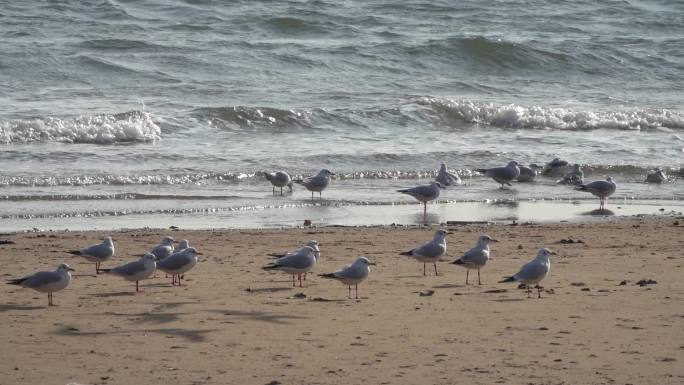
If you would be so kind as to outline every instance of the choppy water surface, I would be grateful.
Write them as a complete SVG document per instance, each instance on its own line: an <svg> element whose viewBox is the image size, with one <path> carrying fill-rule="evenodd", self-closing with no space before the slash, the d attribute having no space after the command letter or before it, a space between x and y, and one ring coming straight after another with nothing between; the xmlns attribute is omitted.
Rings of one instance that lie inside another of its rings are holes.
<svg viewBox="0 0 684 385"><path fill-rule="evenodd" d="M557 156L584 165L588 180L612 176L619 184L616 200L681 203L683 188L678 170L684 165L684 34L684 4L673 1L548 2L544 1L352 1L205 2L201 1L107 1L8 4L0 12L0 181L0 214L5 228L59 226L58 218L86 218L101 225L113 217L140 218L140 223L167 215L213 221L223 213L256 213L255 226L274 224L267 219L294 210L296 218L312 207L308 193L300 188L287 197L272 197L269 186L257 173L262 170L284 169L295 175L306 175L325 167L339 174L324 196L323 207L383 207L412 202L393 190L429 181L441 161L463 174L465 185L442 192L442 202L522 201L591 199L547 177L532 185L516 185L512 191L497 191L495 184L472 170L504 164L509 160L542 164ZM642 183L647 171L662 166L671 176L669 182L658 186ZM343 209L361 224L364 210ZM244 216L224 222L230 227L244 220Z"/></svg>

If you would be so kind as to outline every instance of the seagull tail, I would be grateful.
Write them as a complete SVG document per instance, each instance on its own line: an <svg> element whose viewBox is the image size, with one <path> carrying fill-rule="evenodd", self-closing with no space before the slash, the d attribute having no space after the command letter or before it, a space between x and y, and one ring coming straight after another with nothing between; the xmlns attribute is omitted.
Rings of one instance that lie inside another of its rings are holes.
<svg viewBox="0 0 684 385"><path fill-rule="evenodd" d="M452 264L459 265L463 265L464 263L462 259L459 259L453 262L452 263Z"/></svg>
<svg viewBox="0 0 684 385"><path fill-rule="evenodd" d="M508 277L507 276L504 280L500 281L499 282L499 283L514 282L515 280L516 279L512 276Z"/></svg>
<svg viewBox="0 0 684 385"><path fill-rule="evenodd" d="M109 273L113 270L111 269L99 269L100 272L107 273Z"/></svg>
<svg viewBox="0 0 684 385"><path fill-rule="evenodd" d="M580 185L575 189L578 191L587 191L586 189L586 185Z"/></svg>
<svg viewBox="0 0 684 385"><path fill-rule="evenodd" d="M69 250L71 251L67 251L67 253L74 255L80 256L81 254L80 250Z"/></svg>
<svg viewBox="0 0 684 385"><path fill-rule="evenodd" d="M287 254L272 253L268 253L270 254L266 254L270 257L276 258L280 258L286 255Z"/></svg>
<svg viewBox="0 0 684 385"><path fill-rule="evenodd" d="M270 265L263 266L262 269L265 270L270 270L274 269L278 267L278 265L272 264L268 264Z"/></svg>
<svg viewBox="0 0 684 385"><path fill-rule="evenodd" d="M299 184L303 184L304 182L304 180L300 179L293 179L292 182Z"/></svg>
<svg viewBox="0 0 684 385"><path fill-rule="evenodd" d="M403 193L407 193L408 191L408 189L403 189L401 190L395 190L398 192Z"/></svg>
<svg viewBox="0 0 684 385"><path fill-rule="evenodd" d="M325 274L319 274L317 275L324 278L328 278L332 279L336 278L334 274L335 273L327 273Z"/></svg>
<svg viewBox="0 0 684 385"><path fill-rule="evenodd" d="M410 251L400 253L399 255L407 256L411 256L414 254L412 254L414 250L412 249L413 250L408 250Z"/></svg>
<svg viewBox="0 0 684 385"><path fill-rule="evenodd" d="M16 285L20 285L29 278L18 278L20 279L15 279L9 280L8 279L7 284Z"/></svg>
<svg viewBox="0 0 684 385"><path fill-rule="evenodd" d="M489 170L487 169L476 169L477 172L485 174L483 173L485 173Z"/></svg>

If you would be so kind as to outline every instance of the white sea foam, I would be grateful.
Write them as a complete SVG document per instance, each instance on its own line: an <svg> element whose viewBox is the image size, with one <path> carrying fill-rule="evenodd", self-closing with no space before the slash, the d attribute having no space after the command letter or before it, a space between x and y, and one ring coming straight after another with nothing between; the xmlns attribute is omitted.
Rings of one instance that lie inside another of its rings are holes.
<svg viewBox="0 0 684 385"><path fill-rule="evenodd" d="M471 123L477 123L509 128L549 129L572 130L617 129L623 130L684 129L684 112L675 110L635 108L631 109L599 110L543 107L539 106L521 106L513 104L499 104L447 99L427 98L421 98L418 103L422 105L428 105L438 117L445 119L455 119Z"/></svg>
<svg viewBox="0 0 684 385"><path fill-rule="evenodd" d="M161 140L161 129L153 120L149 113L138 111L133 111L126 113L109 115L83 116L72 119L53 118L0 121L0 143L14 143L44 141L56 141L70 143L85 143L108 144L119 142L143 142Z"/></svg>

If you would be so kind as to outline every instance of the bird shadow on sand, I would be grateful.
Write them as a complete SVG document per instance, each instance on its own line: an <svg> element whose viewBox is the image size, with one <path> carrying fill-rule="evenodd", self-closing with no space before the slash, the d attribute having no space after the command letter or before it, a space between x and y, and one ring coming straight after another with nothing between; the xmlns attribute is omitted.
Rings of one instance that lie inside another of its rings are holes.
<svg viewBox="0 0 684 385"><path fill-rule="evenodd" d="M583 212L579 215L594 216L614 216L615 214L614 212L608 209L597 209L589 211L585 212Z"/></svg>
<svg viewBox="0 0 684 385"><path fill-rule="evenodd" d="M52 333L61 336L78 336L82 337L99 336L107 336L122 335L131 338L129 335L139 333L139 334L156 333L164 335L181 337L191 342L201 342L206 340L205 334L216 331L218 329L204 330L198 330L174 328L151 329L139 330L120 330L120 329L109 331L85 331L73 326L62 326Z"/></svg>
<svg viewBox="0 0 684 385"><path fill-rule="evenodd" d="M278 324L291 324L290 320L306 319L307 317L285 314L276 314L258 311L249 311L231 310L225 309L227 310L209 310L212 312L218 313L231 318L246 319Z"/></svg>
<svg viewBox="0 0 684 385"><path fill-rule="evenodd" d="M492 299L492 301L499 302L517 302L524 301L527 299L525 298L502 298L498 299Z"/></svg>
<svg viewBox="0 0 684 385"><path fill-rule="evenodd" d="M245 289L246 292L255 293L267 293L276 292L287 291L295 289L296 287L292 286L294 287L277 287L255 288L251 288Z"/></svg>
<svg viewBox="0 0 684 385"><path fill-rule="evenodd" d="M0 313L8 311L17 310L34 310L43 309L47 307L48 306L36 306L28 305L8 304L0 304Z"/></svg>
<svg viewBox="0 0 684 385"><path fill-rule="evenodd" d="M442 285L436 285L431 287L434 289L443 289L462 288L467 287L466 285L456 284L440 284Z"/></svg>
<svg viewBox="0 0 684 385"><path fill-rule="evenodd" d="M125 291L127 292L118 292L102 293L98 293L92 294L92 296L101 298L114 297L131 296L135 296L137 293L129 291Z"/></svg>
<svg viewBox="0 0 684 385"><path fill-rule="evenodd" d="M166 313L154 311L155 312L129 313L121 313L107 312L103 314L119 317L124 317L131 321L137 323L141 323L162 324L176 321L180 320L180 316L188 314L190 313Z"/></svg>

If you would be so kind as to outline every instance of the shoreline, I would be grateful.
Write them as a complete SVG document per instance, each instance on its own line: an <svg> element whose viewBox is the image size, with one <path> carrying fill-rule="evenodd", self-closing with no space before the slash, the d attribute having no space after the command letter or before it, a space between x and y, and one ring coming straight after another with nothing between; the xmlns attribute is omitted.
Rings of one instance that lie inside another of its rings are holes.
<svg viewBox="0 0 684 385"><path fill-rule="evenodd" d="M457 222L476 223L480 222L507 223L515 222L554 223L567 221L592 222L613 218L631 218L647 216L682 216L684 211L684 200L654 200L650 201L626 200L609 204L606 210L598 210L594 201L560 200L511 201L500 201L435 203L428 205L427 217L423 215L419 204L365 205L319 205L301 207L227 211L192 214L135 214L80 217L18 218L5 218L0 224L0 233L9 233L31 231L114 231L120 229L143 229L148 228L167 229L173 226L178 228L192 230L229 229L286 229L302 227L306 219L316 226L346 226L435 225L442 223Z"/></svg>
<svg viewBox="0 0 684 385"><path fill-rule="evenodd" d="M58 263L67 262L78 271L70 286L54 295L57 306L48 309L45 294L9 285L0 285L2 324L0 335L6 346L0 352L0 377L26 385L50 383L111 384L142 382L149 384L187 383L208 384L237 383L253 384L432 383L584 384L641 383L678 384L684 381L684 352L680 337L684 316L679 305L684 298L684 283L681 279L684 220L672 217L614 218L586 223L476 224L449 226L447 257L437 265L441 276L423 275L423 264L397 254L430 239L438 226L326 227L280 229L171 230L125 230L113 234L117 251L115 259L104 264L108 268L127 262L169 234L178 239L187 239L203 253L199 264L185 276L186 286L173 288L163 274L141 283L146 293L133 295L134 284L109 275L92 276L93 265L65 252L98 241L105 231L12 234L0 237L15 243L0 245L0 258L5 264L4 278L9 279L38 270L53 270ZM261 267L270 261L266 254L290 250L313 238L321 243L321 259L302 287L292 287L288 274L262 271ZM544 245L555 252L541 298L529 298L513 284L497 282L514 272ZM487 233L500 241L492 246L491 260L482 271L483 285L464 285L465 270L449 263L474 244L478 234ZM368 280L359 285L360 300L348 299L346 286L316 276L339 268L364 254L374 263ZM657 281L642 287L637 283L643 279ZM418 295L422 291L433 291L429 296Z"/></svg>

